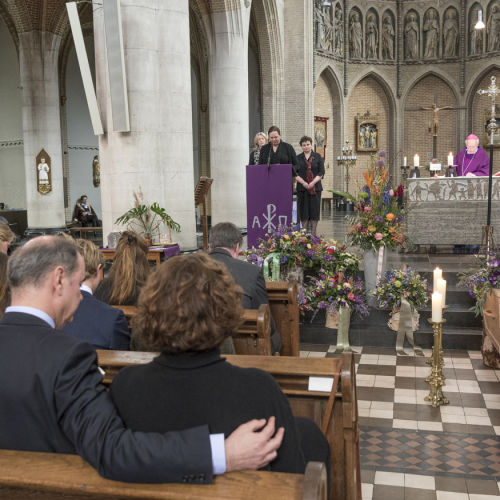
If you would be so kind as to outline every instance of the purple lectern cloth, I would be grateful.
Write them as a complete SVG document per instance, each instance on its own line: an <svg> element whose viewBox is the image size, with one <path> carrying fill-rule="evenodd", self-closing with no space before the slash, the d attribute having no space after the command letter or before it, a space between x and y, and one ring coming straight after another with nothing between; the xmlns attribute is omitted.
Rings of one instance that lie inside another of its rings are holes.
<svg viewBox="0 0 500 500"><path fill-rule="evenodd" d="M290 226L292 222L292 167L288 164L271 164L270 166L264 165L248 165L246 169L247 219L247 228L248 248L257 246L260 238L264 238L265 234L272 232L279 226Z"/></svg>
<svg viewBox="0 0 500 500"><path fill-rule="evenodd" d="M457 176L466 176L467 173L472 173L477 176L489 176L489 164L490 162L489 157L485 150L479 147L475 155L468 155L466 149L464 149L458 153L455 160L455 164L457 165Z"/></svg>
<svg viewBox="0 0 500 500"><path fill-rule="evenodd" d="M175 244L175 245L167 247L164 247L164 255L166 259L167 259L176 255L180 253L180 249L178 244Z"/></svg>

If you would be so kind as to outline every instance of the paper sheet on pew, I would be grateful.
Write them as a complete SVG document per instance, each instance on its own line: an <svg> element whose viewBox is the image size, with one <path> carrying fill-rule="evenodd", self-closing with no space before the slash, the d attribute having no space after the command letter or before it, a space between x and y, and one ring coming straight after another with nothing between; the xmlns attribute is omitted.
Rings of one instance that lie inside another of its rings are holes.
<svg viewBox="0 0 500 500"><path fill-rule="evenodd" d="M332 390L333 382L333 377L316 377L310 376L309 380L308 391L330 392Z"/></svg>

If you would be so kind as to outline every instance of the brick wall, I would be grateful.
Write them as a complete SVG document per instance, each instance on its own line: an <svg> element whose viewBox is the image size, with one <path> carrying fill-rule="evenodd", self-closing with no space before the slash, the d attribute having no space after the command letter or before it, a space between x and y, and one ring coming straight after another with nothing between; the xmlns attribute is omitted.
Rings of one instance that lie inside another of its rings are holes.
<svg viewBox="0 0 500 500"><path fill-rule="evenodd" d="M359 84L355 87L348 100L346 119L345 136L355 148L357 135L356 128L356 114L365 114L368 110L372 116L379 115L377 120L379 133L378 138L379 150L384 150L391 154L388 150L389 117L389 103L387 97L379 83L373 77L367 77L359 82ZM363 172L365 171L370 161L371 152L362 152L358 151L356 154L358 159L355 167L351 169L350 178L349 191L353 194L357 193L364 184Z"/></svg>
<svg viewBox="0 0 500 500"><path fill-rule="evenodd" d="M409 108L431 107L435 97L439 107L448 106L457 107L457 101L450 87L440 78L430 75L417 82L408 95L404 108L404 131L403 154L408 157L409 164L413 164L413 155L418 152L420 159L420 166L432 159L433 134L429 130L433 124L433 110L408 111ZM449 151L456 153L457 149L457 120L459 111L453 110L443 110L438 112L437 159L445 164Z"/></svg>

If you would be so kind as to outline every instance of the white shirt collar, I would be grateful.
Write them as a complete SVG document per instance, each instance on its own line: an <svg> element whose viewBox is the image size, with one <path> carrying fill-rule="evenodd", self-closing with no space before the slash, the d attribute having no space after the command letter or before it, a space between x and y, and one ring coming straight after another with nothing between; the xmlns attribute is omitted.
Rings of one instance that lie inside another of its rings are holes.
<svg viewBox="0 0 500 500"><path fill-rule="evenodd" d="M93 295L92 289L88 286L84 284L81 284L80 286L80 290L85 291L90 294Z"/></svg>
<svg viewBox="0 0 500 500"><path fill-rule="evenodd" d="M55 328L55 323L53 319L45 312L39 309L27 306L10 306L6 308L5 313L11 312L15 312L28 314L37 317L41 319L47 323L53 328Z"/></svg>

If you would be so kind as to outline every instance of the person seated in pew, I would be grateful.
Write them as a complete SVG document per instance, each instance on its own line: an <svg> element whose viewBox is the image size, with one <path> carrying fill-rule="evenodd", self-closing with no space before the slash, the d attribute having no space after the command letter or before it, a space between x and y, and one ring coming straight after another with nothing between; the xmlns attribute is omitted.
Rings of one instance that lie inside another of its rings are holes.
<svg viewBox="0 0 500 500"><path fill-rule="evenodd" d="M150 271L149 263L147 259L148 252L148 248L144 239L136 233L129 231L124 231L117 244L116 253L112 266L107 277L100 283L95 292L96 298L111 305L135 305L141 288L144 284Z"/></svg>
<svg viewBox="0 0 500 500"><path fill-rule="evenodd" d="M274 459L283 437L283 428L275 433L274 416L268 420L253 420L242 425L226 439L221 435L210 434L206 421L197 428L163 434L134 432L124 426L108 392L102 384L102 374L98 369L96 352L90 345L60 331L71 318L82 298L79 287L85 276L84 261L75 244L57 236L39 236L13 252L8 265L8 278L11 291L11 302L0 322L0 449L78 454L107 478L122 481L159 483L166 482L211 483L214 475L233 470L261 468Z"/></svg>
<svg viewBox="0 0 500 500"><path fill-rule="evenodd" d="M260 305L269 303L262 268L241 260L238 258L240 249L242 242L242 237L241 233L235 225L229 222L222 222L212 227L209 233L209 253L210 257L224 264L227 268L236 282L243 289L242 304L245 309L258 309ZM280 334L277 330L274 321L271 316L271 347L272 353L279 352L282 347L282 342ZM234 353L234 346L232 346L232 341L225 342L223 353L230 354Z"/></svg>
<svg viewBox="0 0 500 500"><path fill-rule="evenodd" d="M85 277L80 287L81 293L83 298L73 316L73 320L64 326L62 331L89 343L98 349L129 350L130 335L126 318L122 311L99 300L92 295L101 281L101 273L104 263L104 256L93 242L83 239L77 239L76 243L85 263Z"/></svg>
<svg viewBox="0 0 500 500"><path fill-rule="evenodd" d="M201 252L195 254L176 256L163 263L149 278L141 293L132 325L140 332L146 343L162 354L150 363L124 368L115 377L110 389L111 396L125 424L132 429L140 431L166 432L207 423L212 432L230 433L249 418L268 418L275 414L277 425L285 427L285 435L276 459L268 465L272 471L303 473L307 462L311 460L326 462L329 471L329 444L315 423L305 418L294 419L287 399L271 375L258 369L236 367L227 362L219 353L220 344L239 327L242 314L241 289L235 282L225 266Z"/></svg>

